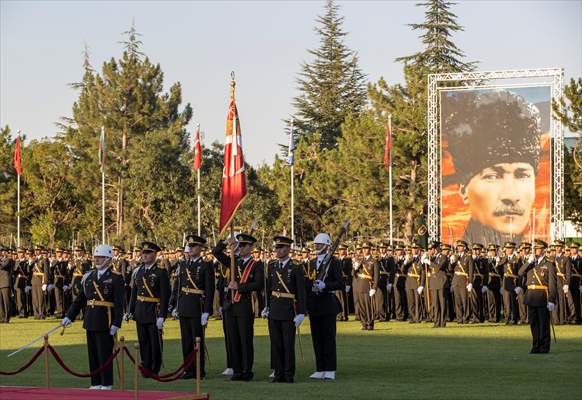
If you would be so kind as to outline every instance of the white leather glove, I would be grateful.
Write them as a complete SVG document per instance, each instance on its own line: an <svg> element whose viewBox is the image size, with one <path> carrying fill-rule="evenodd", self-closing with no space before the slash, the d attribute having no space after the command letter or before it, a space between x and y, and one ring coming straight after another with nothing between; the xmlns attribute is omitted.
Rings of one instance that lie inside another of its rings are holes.
<svg viewBox="0 0 582 400"><path fill-rule="evenodd" d="M127 322L128 321L133 318L132 314L128 313L125 313L123 316L123 320Z"/></svg>
<svg viewBox="0 0 582 400"><path fill-rule="evenodd" d="M370 289L369 292L369 296L372 297L375 295L376 291L375 289Z"/></svg>
<svg viewBox="0 0 582 400"><path fill-rule="evenodd" d="M569 287L567 284L562 286L564 287L562 288L564 292L564 293L568 293L569 289Z"/></svg>
<svg viewBox="0 0 582 400"><path fill-rule="evenodd" d="M521 287L517 287L515 288L514 289L515 293L518 295L520 295L523 291Z"/></svg>
<svg viewBox="0 0 582 400"><path fill-rule="evenodd" d="M269 315L269 309L270 308L266 307L261 311L261 316L263 319L267 319Z"/></svg>
<svg viewBox="0 0 582 400"><path fill-rule="evenodd" d="M470 292L472 291L473 287L472 283L470 283L466 285L466 289Z"/></svg>
<svg viewBox="0 0 582 400"><path fill-rule="evenodd" d="M31 286L25 286L25 293L29 293L31 290Z"/></svg>
<svg viewBox="0 0 582 400"><path fill-rule="evenodd" d="M454 286L451 285L449 289L451 293L454 291Z"/></svg>
<svg viewBox="0 0 582 400"><path fill-rule="evenodd" d="M63 285L63 291L67 291L69 288L69 286L67 285Z"/></svg>
<svg viewBox="0 0 582 400"><path fill-rule="evenodd" d="M481 291L484 295L487 291L488 289L488 287L484 285L484 287L483 285Z"/></svg>
<svg viewBox="0 0 582 400"><path fill-rule="evenodd" d="M119 329L120 328L114 325L112 325L110 329L110 334L111 336L115 336L115 335L118 331Z"/></svg>
<svg viewBox="0 0 582 400"><path fill-rule="evenodd" d="M431 263L429 258L425 258L421 261L426 265L430 265Z"/></svg>
<svg viewBox="0 0 582 400"><path fill-rule="evenodd" d="M582 284L579 288L579 291L582 292Z"/></svg>
<svg viewBox="0 0 582 400"><path fill-rule="evenodd" d="M499 255L498 257L497 255L495 258L496 263L499 263L500 259Z"/></svg>
<svg viewBox="0 0 582 400"><path fill-rule="evenodd" d="M47 289L47 284L43 284L41 288L43 290L41 291L46 291Z"/></svg>
<svg viewBox="0 0 582 400"><path fill-rule="evenodd" d="M54 285L53 284L49 284L47 287L48 291L52 291L54 289Z"/></svg>
<svg viewBox="0 0 582 400"><path fill-rule="evenodd" d="M302 323L304 319L304 314L297 314L294 318L293 320L295 325L295 327L299 327Z"/></svg>
<svg viewBox="0 0 582 400"><path fill-rule="evenodd" d="M157 318L156 323L157 328L158 330L162 330L163 329L164 319L160 317L161 318Z"/></svg>
<svg viewBox="0 0 582 400"><path fill-rule="evenodd" d="M178 312L177 308L174 308L172 311L171 315L173 316L171 317L178 318Z"/></svg>
<svg viewBox="0 0 582 400"><path fill-rule="evenodd" d="M323 291L326 286L325 282L324 282L320 280L316 280L314 283L314 286L318 289L316 290Z"/></svg>
<svg viewBox="0 0 582 400"><path fill-rule="evenodd" d="M548 308L549 312L553 312L554 308L555 308L555 304L551 302L548 302L547 306L547 310Z"/></svg>
<svg viewBox="0 0 582 400"><path fill-rule="evenodd" d="M390 283L388 283L387 286L387 291L390 292L391 292L393 285Z"/></svg>
<svg viewBox="0 0 582 400"><path fill-rule="evenodd" d="M419 286L417 289L418 294L421 295L424 289L424 287L423 286Z"/></svg>
<svg viewBox="0 0 582 400"><path fill-rule="evenodd" d="M203 313L201 316L201 324L202 326L206 326L208 322L209 317L209 313Z"/></svg>
<svg viewBox="0 0 582 400"><path fill-rule="evenodd" d="M452 255L450 258L450 262L454 264L457 260L457 259L456 255Z"/></svg>
<svg viewBox="0 0 582 400"><path fill-rule="evenodd" d="M66 317L62 320L61 325L66 327L72 324L72 321L67 317Z"/></svg>
<svg viewBox="0 0 582 400"><path fill-rule="evenodd" d="M223 312L223 307L219 307L219 312L222 316Z"/></svg>
<svg viewBox="0 0 582 400"><path fill-rule="evenodd" d="M351 286L350 285L346 285L345 289L346 287L346 293L350 293L349 292L351 288Z"/></svg>
<svg viewBox="0 0 582 400"><path fill-rule="evenodd" d="M532 254L531 254L528 259L528 263L531 264L535 262L535 256Z"/></svg>
<svg viewBox="0 0 582 400"><path fill-rule="evenodd" d="M500 295L503 295L504 293L504 289L502 288L500 288Z"/></svg>

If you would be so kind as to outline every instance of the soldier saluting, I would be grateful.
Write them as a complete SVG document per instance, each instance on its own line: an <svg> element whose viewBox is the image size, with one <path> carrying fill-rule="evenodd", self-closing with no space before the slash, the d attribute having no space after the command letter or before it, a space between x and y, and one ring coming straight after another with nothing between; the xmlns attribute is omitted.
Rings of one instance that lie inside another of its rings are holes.
<svg viewBox="0 0 582 400"><path fill-rule="evenodd" d="M212 263L204 260L202 256L202 252L207 240L197 235L190 235L186 237L187 243L185 253L186 259L179 261L175 271L175 280L170 301L170 306L173 310L172 314L179 319L182 349L184 361L190 355L194 348L194 342L197 337L201 338L200 348L204 349L204 328L207 324L209 316L212 310L214 291L214 272ZM182 379L195 379L195 362L184 372ZM205 377L205 354L202 349L200 353L201 377Z"/></svg>
<svg viewBox="0 0 582 400"><path fill-rule="evenodd" d="M156 260L156 254L161 250L157 244L144 240L141 253L142 263L134 272L132 276L132 292L129 307L129 313L125 318L131 318L135 320L143 367L155 374L159 373L162 362L162 335L164 321L167 315L170 293L168 272L164 269L158 267Z"/></svg>

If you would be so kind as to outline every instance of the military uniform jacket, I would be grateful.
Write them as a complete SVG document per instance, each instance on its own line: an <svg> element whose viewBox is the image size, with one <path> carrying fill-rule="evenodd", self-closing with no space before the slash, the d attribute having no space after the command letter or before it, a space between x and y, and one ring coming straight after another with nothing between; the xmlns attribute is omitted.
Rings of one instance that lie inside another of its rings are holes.
<svg viewBox="0 0 582 400"><path fill-rule="evenodd" d="M502 285L502 289L513 291L518 285L519 258L514 254L509 257L505 256L501 258L498 264L499 272L503 276Z"/></svg>
<svg viewBox="0 0 582 400"><path fill-rule="evenodd" d="M419 254L415 256L411 256L408 261L405 261L403 268L406 274L405 289L409 290L416 289L420 286L421 275L422 273L423 267L421 263L421 258Z"/></svg>
<svg viewBox="0 0 582 400"><path fill-rule="evenodd" d="M81 282L84 275L91 270L91 265L88 261L81 259L77 259L72 262L72 272L70 281L71 283L71 288L73 295L77 296L82 290L82 286Z"/></svg>
<svg viewBox="0 0 582 400"><path fill-rule="evenodd" d="M170 292L168 272L164 269L158 267L156 262L148 269L143 264L134 271L132 279L133 284L129 308L129 312L137 323L148 324L152 324L156 322L157 318L166 318L169 304Z"/></svg>
<svg viewBox="0 0 582 400"><path fill-rule="evenodd" d="M14 261L9 257L4 257L0 259L0 288L8 288L12 286L11 278L12 274L12 270L14 269Z"/></svg>
<svg viewBox="0 0 582 400"><path fill-rule="evenodd" d="M572 268L572 261L571 257L567 256L562 253L560 256L556 256L554 262L555 262L557 278L557 284L559 288L566 284L569 284L571 278Z"/></svg>
<svg viewBox="0 0 582 400"><path fill-rule="evenodd" d="M427 266L423 265L421 277L421 285L426 286L428 272L428 290L437 289L442 289L448 286L448 278L446 273L449 267L449 261L447 257L440 253L430 257L430 265Z"/></svg>
<svg viewBox="0 0 582 400"><path fill-rule="evenodd" d="M303 268L299 265L295 264L292 260L287 260L283 265L278 261L274 261L268 264L267 287L267 305L269 308L269 318L275 320L289 321L293 319L296 314L306 314L306 301L305 280Z"/></svg>
<svg viewBox="0 0 582 400"><path fill-rule="evenodd" d="M124 258L118 257L114 257L112 260L112 269L116 272L120 273L125 283L126 282L128 281L128 273L129 275L128 266L128 262Z"/></svg>
<svg viewBox="0 0 582 400"><path fill-rule="evenodd" d="M557 280L555 264L551 263L545 256L540 260L536 260L530 264L526 263L519 268L519 275L526 277L527 290L525 293L524 304L533 307L546 307L548 302L556 303L557 284Z"/></svg>
<svg viewBox="0 0 582 400"><path fill-rule="evenodd" d="M66 316L73 321L82 309L85 308L83 326L87 331L108 331L112 325L121 327L123 311L124 295L123 279L119 274L111 271L111 267L107 269L98 280L98 270L93 270L85 274L82 280L82 289L69 309Z"/></svg>
<svg viewBox="0 0 582 400"><path fill-rule="evenodd" d="M353 277L352 276L353 267L352 260L350 257L345 257L341 258L337 258L340 266L342 278L346 286L351 286Z"/></svg>
<svg viewBox="0 0 582 400"><path fill-rule="evenodd" d="M455 287L465 287L469 282L469 276L471 276L473 272L474 264L472 256L469 254L465 253L457 259L455 263L451 263L451 268L453 273L452 286Z"/></svg>
<svg viewBox="0 0 582 400"><path fill-rule="evenodd" d="M354 278L359 279L366 281L370 284L370 288L377 288L380 275L380 268L379 263L374 257L370 256L368 258L362 257L356 261L358 265L354 264Z"/></svg>
<svg viewBox="0 0 582 400"><path fill-rule="evenodd" d="M404 263L405 263L405 258L404 256L400 256L396 259L395 264L395 270L394 285L400 289L404 289L406 281L406 275Z"/></svg>
<svg viewBox="0 0 582 400"><path fill-rule="evenodd" d="M175 272L176 276L172 291L172 295L170 300L171 308L177 307L177 311L180 317L197 318L203 313L211 314L214 295L214 272L212 263L205 261L201 256L194 260L183 260L179 262Z"/></svg>
<svg viewBox="0 0 582 400"><path fill-rule="evenodd" d="M494 290L499 290L501 287L501 274L499 273L499 269L497 261L494 257L488 257L485 261L487 264L488 272L488 276L485 282L489 289Z"/></svg>
<svg viewBox="0 0 582 400"><path fill-rule="evenodd" d="M571 257L572 267L571 272L570 283L570 287L574 290L579 287L582 281L582 259L579 254L574 257Z"/></svg>
<svg viewBox="0 0 582 400"><path fill-rule="evenodd" d="M254 318L252 302L252 292L260 292L264 287L264 266L262 261L257 261L251 256L244 260L240 256L235 256L235 275L234 279L238 284L238 291L226 289L231 279L229 271L229 282L226 282L226 288L223 309L232 312L233 316ZM212 253L217 260L225 266L230 266L230 257L223 252L226 247L226 243L221 240L213 250ZM246 269L248 273L245 283L240 282ZM226 268L230 271L230 267ZM233 302L233 294L235 298Z"/></svg>
<svg viewBox="0 0 582 400"><path fill-rule="evenodd" d="M488 280L488 276L489 272L487 259L483 257L477 256L473 261L473 267L470 272L469 279L473 286L473 287L478 288L484 285Z"/></svg>
<svg viewBox="0 0 582 400"><path fill-rule="evenodd" d="M309 314L313 316L337 315L340 309L337 297L333 292L339 290L344 290L345 288L341 275L341 269L337 258L332 257L330 263L328 271L324 281L326 287L320 292L313 292L313 284L318 278L317 258L310 259L306 267L306 273L305 286L307 301L307 309Z"/></svg>
<svg viewBox="0 0 582 400"><path fill-rule="evenodd" d="M50 283L49 272L49 263L47 259L42 257L35 257L31 264L31 269L32 273L31 284L34 286L38 286Z"/></svg>
<svg viewBox="0 0 582 400"><path fill-rule="evenodd" d="M386 285L388 283L392 283L394 279L394 269L395 269L393 257L387 256L382 256L379 261L379 281L378 285L381 287Z"/></svg>
<svg viewBox="0 0 582 400"><path fill-rule="evenodd" d="M29 265L28 260L24 259L19 259L15 261L14 270L14 287L20 289L24 289L25 287L30 285L30 276Z"/></svg>
<svg viewBox="0 0 582 400"><path fill-rule="evenodd" d="M56 259L52 262L51 269L51 275L53 284L58 288L62 288L66 284L67 278L67 262L63 260L56 260Z"/></svg>

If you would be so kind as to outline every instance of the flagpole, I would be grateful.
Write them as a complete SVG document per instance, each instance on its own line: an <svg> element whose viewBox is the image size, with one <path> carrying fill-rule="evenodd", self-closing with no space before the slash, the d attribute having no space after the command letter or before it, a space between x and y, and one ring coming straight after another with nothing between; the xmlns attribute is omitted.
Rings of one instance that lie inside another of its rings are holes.
<svg viewBox="0 0 582 400"><path fill-rule="evenodd" d="M291 239L295 242L294 219L294 154L292 154L293 160L290 167L291 195ZM292 118L291 123L290 136L290 144L294 142L293 133L294 121ZM290 148L289 151L293 151Z"/></svg>
<svg viewBox="0 0 582 400"><path fill-rule="evenodd" d="M393 212L392 189L392 168L391 163L392 151L390 148L389 157L389 172L388 170L389 176L389 227L390 245L393 245ZM388 117L388 126L389 132L390 138L389 136L390 147L392 147L391 134L391 114Z"/></svg>
<svg viewBox="0 0 582 400"><path fill-rule="evenodd" d="M104 160L104 150L105 152L104 145L104 141L105 133L103 125L101 128L101 133L103 140L103 146L102 150L103 156L101 168L102 188L102 243L105 244L105 183Z"/></svg>
<svg viewBox="0 0 582 400"><path fill-rule="evenodd" d="M201 234L201 203L200 186L200 182L201 178L200 167L197 171L197 217L198 227L197 225L198 231L198 236L202 235Z"/></svg>
<svg viewBox="0 0 582 400"><path fill-rule="evenodd" d="M20 173L17 173L17 247L20 247ZM21 131L19 129L17 133L18 138L20 138ZM20 139L19 141L19 147L20 145Z"/></svg>

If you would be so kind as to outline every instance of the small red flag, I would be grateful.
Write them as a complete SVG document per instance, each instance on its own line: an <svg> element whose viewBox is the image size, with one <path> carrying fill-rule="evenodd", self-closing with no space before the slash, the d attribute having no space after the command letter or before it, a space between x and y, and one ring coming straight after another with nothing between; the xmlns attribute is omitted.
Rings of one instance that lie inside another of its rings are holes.
<svg viewBox="0 0 582 400"><path fill-rule="evenodd" d="M20 175L22 174L21 158L20 141L20 136L17 136L15 141L14 162L14 167L16 171L17 174Z"/></svg>
<svg viewBox="0 0 582 400"><path fill-rule="evenodd" d="M199 170L201 166L201 154L200 133L200 125L198 124L196 129L194 145L194 162L193 164L194 170Z"/></svg>
<svg viewBox="0 0 582 400"><path fill-rule="evenodd" d="M389 122L386 135L385 146L384 162L385 162L386 171L389 172L391 167L391 153L390 155L391 147L391 129L390 124Z"/></svg>
<svg viewBox="0 0 582 400"><path fill-rule="evenodd" d="M244 163L240 125L239 118L234 95L235 83L232 79L231 86L231 93L226 126L226 136L224 150L224 166L222 178L221 207L220 223L219 228L220 233L224 232L242 201L246 195L246 182L244 170Z"/></svg>

